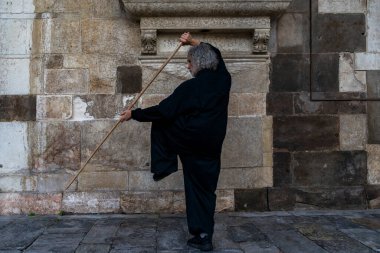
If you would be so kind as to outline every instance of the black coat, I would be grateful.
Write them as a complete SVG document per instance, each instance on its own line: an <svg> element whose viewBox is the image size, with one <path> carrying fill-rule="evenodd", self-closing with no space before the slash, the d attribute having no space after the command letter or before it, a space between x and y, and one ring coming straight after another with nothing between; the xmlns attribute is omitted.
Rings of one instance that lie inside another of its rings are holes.
<svg viewBox="0 0 380 253"><path fill-rule="evenodd" d="M231 84L231 77L222 58L219 50L211 45L213 50L217 53L219 61L218 67L215 71L207 69L199 71L195 77L180 84L169 97L161 101L158 105L143 109L138 108L132 111L132 118L138 121L145 122L164 122L167 126L168 135L173 145L178 153L194 153L212 157L216 157L220 156L223 141L225 137L227 124L229 95Z"/></svg>

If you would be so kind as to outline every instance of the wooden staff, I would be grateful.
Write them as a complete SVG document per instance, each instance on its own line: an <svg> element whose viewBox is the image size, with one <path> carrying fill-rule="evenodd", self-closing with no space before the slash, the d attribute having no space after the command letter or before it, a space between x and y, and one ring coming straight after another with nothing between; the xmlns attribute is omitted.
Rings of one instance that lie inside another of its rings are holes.
<svg viewBox="0 0 380 253"><path fill-rule="evenodd" d="M138 95L134 100L128 107L127 110L130 110L138 101L147 89L153 82L159 74L178 51L182 45L182 41L170 56L163 64L160 68L155 74L151 80L146 86ZM120 118L118 121L113 127L102 141L93 152L81 168L77 173L70 181L65 188L66 191L83 170L85 167L95 154L102 145L108 138L121 122Z"/></svg>

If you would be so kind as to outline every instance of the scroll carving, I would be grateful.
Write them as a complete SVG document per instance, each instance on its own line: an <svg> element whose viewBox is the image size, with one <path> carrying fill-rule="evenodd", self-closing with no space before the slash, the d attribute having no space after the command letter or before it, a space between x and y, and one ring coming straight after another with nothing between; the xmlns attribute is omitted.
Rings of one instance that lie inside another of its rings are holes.
<svg viewBox="0 0 380 253"><path fill-rule="evenodd" d="M255 29L253 39L253 53L266 53L268 49L268 44L270 33L270 29Z"/></svg>
<svg viewBox="0 0 380 253"><path fill-rule="evenodd" d="M141 36L142 48L141 53L144 55L155 55L157 52L157 31L155 30L142 30L141 32Z"/></svg>

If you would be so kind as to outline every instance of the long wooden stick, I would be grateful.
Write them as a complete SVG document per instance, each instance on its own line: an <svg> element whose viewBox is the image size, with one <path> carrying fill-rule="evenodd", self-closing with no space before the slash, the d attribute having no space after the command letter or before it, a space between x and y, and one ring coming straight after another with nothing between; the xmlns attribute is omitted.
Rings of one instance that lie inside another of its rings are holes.
<svg viewBox="0 0 380 253"><path fill-rule="evenodd" d="M151 79L151 80L146 86L138 95L128 107L127 110L130 110L138 101L147 89L161 72L168 63L174 56L178 51L182 45L182 43L179 43L179 44L170 57L164 62L160 68ZM70 181L65 188L65 190L67 190L79 175L98 150L111 134L117 127L121 122L120 118L118 121L109 132L102 141L93 152L90 157L89 157L81 168L77 173Z"/></svg>

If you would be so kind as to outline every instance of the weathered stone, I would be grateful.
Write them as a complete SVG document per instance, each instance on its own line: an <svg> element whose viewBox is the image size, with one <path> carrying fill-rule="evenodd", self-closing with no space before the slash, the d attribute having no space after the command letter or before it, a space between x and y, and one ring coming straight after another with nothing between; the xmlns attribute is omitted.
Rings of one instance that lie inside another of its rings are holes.
<svg viewBox="0 0 380 253"><path fill-rule="evenodd" d="M59 193L55 194L46 194L24 193L0 193L0 203L2 203L0 206L0 215L17 214L26 214L30 213L45 214L49 214L56 213L60 210L62 198L62 194Z"/></svg>
<svg viewBox="0 0 380 253"><path fill-rule="evenodd" d="M369 207L370 208L375 209L379 209L380 207L380 185L368 185L365 187L367 199Z"/></svg>
<svg viewBox="0 0 380 253"><path fill-rule="evenodd" d="M273 179L273 175L272 168L268 167L256 167L254 168L246 168L222 169L220 175L218 185L218 189L228 189L241 188L246 189L267 187L272 185Z"/></svg>
<svg viewBox="0 0 380 253"><path fill-rule="evenodd" d="M93 2L94 8L94 17L111 18L119 17L122 15L122 11L119 0L110 0L112 1L104 0L96 0Z"/></svg>
<svg viewBox="0 0 380 253"><path fill-rule="evenodd" d="M380 145L374 145L368 144L366 148L367 154L368 155L367 160L367 164L368 176L367 180L368 184L380 184Z"/></svg>
<svg viewBox="0 0 380 253"><path fill-rule="evenodd" d="M274 211L293 210L295 206L296 198L295 192L294 189L290 188L268 188L268 208L270 211Z"/></svg>
<svg viewBox="0 0 380 253"><path fill-rule="evenodd" d="M29 77L30 81L29 86L29 93L32 94L43 94L44 85L44 81L43 68L43 59L41 56L37 55L32 55L30 60L29 71Z"/></svg>
<svg viewBox="0 0 380 253"><path fill-rule="evenodd" d="M290 92L305 91L309 91L310 75L310 59L309 55L299 54L278 54L271 58L272 66L270 89L271 92Z"/></svg>
<svg viewBox="0 0 380 253"><path fill-rule="evenodd" d="M374 0L368 0L367 3L367 27L368 25L367 34L367 51L370 52L379 52L380 44L380 33L378 25L380 22L380 14L379 16L380 5L378 1Z"/></svg>
<svg viewBox="0 0 380 253"><path fill-rule="evenodd" d="M122 171L112 171L110 172L89 172L80 174L78 178L78 191L84 191L105 190L126 190L128 187L128 172Z"/></svg>
<svg viewBox="0 0 380 253"><path fill-rule="evenodd" d="M84 93L88 92L89 75L88 70L84 69L50 69L46 70L45 79L45 92L49 94L50 93L71 94Z"/></svg>
<svg viewBox="0 0 380 253"><path fill-rule="evenodd" d="M110 244L102 244L98 243L94 244L85 244L81 242L81 244L76 248L75 252L80 253L94 252L99 253L106 253L110 252L111 246Z"/></svg>
<svg viewBox="0 0 380 253"><path fill-rule="evenodd" d="M1 54L22 55L29 54L31 50L31 36L32 26L33 22L31 20L23 19L0 19L0 36L2 39L0 42L0 50Z"/></svg>
<svg viewBox="0 0 380 253"><path fill-rule="evenodd" d="M139 169L146 168L150 161L150 143L149 124L143 124L133 121L129 121L129 122L119 125L108 139L97 152L95 156L89 161L88 169L94 166L102 166L103 168L114 169L126 169L131 170L135 168ZM116 122L110 121L95 121L93 122L85 122L82 127L81 146L81 157L84 162L89 157L101 141L111 129Z"/></svg>
<svg viewBox="0 0 380 253"><path fill-rule="evenodd" d="M367 203L365 193L363 187L352 187L317 188L310 188L296 189L296 209L301 203L300 207L303 209L326 209L324 208L333 209L367 209Z"/></svg>
<svg viewBox="0 0 380 253"><path fill-rule="evenodd" d="M98 74L98 56L91 54L65 54L63 60L63 68L70 69L87 68L96 70L96 73L90 73L93 74ZM100 66L103 67L105 66Z"/></svg>
<svg viewBox="0 0 380 253"><path fill-rule="evenodd" d="M0 58L0 95L18 95L29 94L29 69L30 61L29 57L25 58L16 59Z"/></svg>
<svg viewBox="0 0 380 253"><path fill-rule="evenodd" d="M90 77L90 83L89 92L93 94L99 93L104 94L114 94L115 92L116 80L114 79L104 78Z"/></svg>
<svg viewBox="0 0 380 253"><path fill-rule="evenodd" d="M47 234L82 234L82 235L89 232L91 228L94 224L96 220L92 219L82 218L73 216L75 217L68 219L66 219L61 217L60 219L56 218L55 223L48 227L45 232Z"/></svg>
<svg viewBox="0 0 380 253"><path fill-rule="evenodd" d="M301 14L297 13L286 13L279 18L277 22L277 47L278 53L305 53L309 52L309 27L310 27L308 15Z"/></svg>
<svg viewBox="0 0 380 253"><path fill-rule="evenodd" d="M93 6L92 5L92 1L90 0L83 0L79 2L74 0L59 1L45 0L35 1L34 3L35 7L35 11L36 13L41 12L55 12L62 13L66 12L70 13L80 13L89 15L91 12Z"/></svg>
<svg viewBox="0 0 380 253"><path fill-rule="evenodd" d="M57 55L47 55L45 61L45 65L46 69L58 69L63 68L63 55L59 54Z"/></svg>
<svg viewBox="0 0 380 253"><path fill-rule="evenodd" d="M259 116L266 115L266 93L240 93L242 94L237 94L238 104L238 115L241 116Z"/></svg>
<svg viewBox="0 0 380 253"><path fill-rule="evenodd" d="M270 82L269 77L269 67L267 63L257 63L253 62L245 63L237 63L239 62L229 63L227 61L227 67L232 77L232 81L231 92L242 93L264 93L268 92Z"/></svg>
<svg viewBox="0 0 380 253"><path fill-rule="evenodd" d="M0 179L0 192L13 192L30 191L34 191L36 188L36 178L32 176L13 175L11 176L1 176Z"/></svg>
<svg viewBox="0 0 380 253"><path fill-rule="evenodd" d="M36 97L32 95L26 96L22 96L12 95L6 96L0 95L0 121L34 121L36 118Z"/></svg>
<svg viewBox="0 0 380 253"><path fill-rule="evenodd" d="M42 173L37 176L37 191L42 193L59 192L64 191L66 186L71 179L72 179L73 175L64 173L54 174L46 173ZM74 182L69 188L69 190L71 190L75 189L76 185Z"/></svg>
<svg viewBox="0 0 380 253"><path fill-rule="evenodd" d="M62 203L62 210L66 212L79 213L116 213L120 211L120 194L117 192L113 192L110 191L106 192L65 192L63 196Z"/></svg>
<svg viewBox="0 0 380 253"><path fill-rule="evenodd" d="M292 181L292 174L290 164L291 160L291 156L290 153L286 152L274 152L273 155L273 185L276 187L288 186L291 185Z"/></svg>
<svg viewBox="0 0 380 253"><path fill-rule="evenodd" d="M45 53L59 54L66 53L81 53L81 23L79 19L54 18L45 21L44 26L47 32L43 34L43 38L45 50Z"/></svg>
<svg viewBox="0 0 380 253"><path fill-rule="evenodd" d="M7 173L12 173L17 171L24 170L28 168L28 155L30 151L30 145L28 139L28 127L27 123L19 122L0 122L0 161L0 174Z"/></svg>
<svg viewBox="0 0 380 253"><path fill-rule="evenodd" d="M339 54L312 54L312 60L311 65L312 63L311 72L312 84L311 90L314 92L339 92Z"/></svg>
<svg viewBox="0 0 380 253"><path fill-rule="evenodd" d="M263 161L262 156L262 126L260 118L247 117L245 118L229 118L226 137L224 142L221 159L223 168L234 167L250 167L261 166Z"/></svg>
<svg viewBox="0 0 380 253"><path fill-rule="evenodd" d="M292 151L310 150L337 149L339 146L339 118L334 116L311 116L295 117L274 117L273 122L273 147L276 149L284 149Z"/></svg>
<svg viewBox="0 0 380 253"><path fill-rule="evenodd" d="M82 242L83 243L88 244L109 243L115 235L119 227L119 224L114 224L110 223L110 224L105 223L107 224L97 224L91 228L89 232L87 233Z"/></svg>
<svg viewBox="0 0 380 253"><path fill-rule="evenodd" d="M340 0L318 0L318 12L321 13L364 13L367 9L367 7L366 0L344 0L346 1Z"/></svg>
<svg viewBox="0 0 380 253"><path fill-rule="evenodd" d="M312 99L315 100L337 101L339 101L343 100L342 102L349 100L354 100L361 99L365 100L367 98L367 94L362 92L314 92L316 91L312 92ZM351 101L354 102L359 102L357 101ZM317 84L314 85L318 86Z"/></svg>
<svg viewBox="0 0 380 253"><path fill-rule="evenodd" d="M0 4L0 8L2 13L21 13L23 9L23 5L21 0L12 0L14 1L1 2Z"/></svg>
<svg viewBox="0 0 380 253"><path fill-rule="evenodd" d="M380 240L377 232L374 231L369 229L342 229L341 231L348 235L349 237L354 239L375 251L379 251L380 249Z"/></svg>
<svg viewBox="0 0 380 253"><path fill-rule="evenodd" d="M43 234L28 248L27 252L33 253L42 252L57 252L57 251L66 253L75 251L79 244L82 239L83 234Z"/></svg>
<svg viewBox="0 0 380 253"><path fill-rule="evenodd" d="M137 93L141 92L142 88L142 71L140 66L119 66L117 69L117 78L116 91L119 93L126 93L128 94L133 93Z"/></svg>
<svg viewBox="0 0 380 253"><path fill-rule="evenodd" d="M93 119L113 119L118 118L118 114L122 111L123 107L123 98L119 95L114 95L98 94L96 95L86 95L75 97L76 100L80 99L86 106L85 110L85 114ZM82 107L77 109L83 109ZM78 113L80 112L75 112Z"/></svg>
<svg viewBox="0 0 380 253"><path fill-rule="evenodd" d="M335 104L327 102L317 101L312 101L310 97L310 93L300 93L294 95L294 109L296 114L336 114L338 110L338 106Z"/></svg>
<svg viewBox="0 0 380 253"><path fill-rule="evenodd" d="M31 153L34 171L46 172L59 171L64 169L77 170L79 169L81 156L80 151L80 127L78 123L72 122L38 122L29 129L30 140L33 148Z"/></svg>
<svg viewBox="0 0 380 253"><path fill-rule="evenodd" d="M349 152L343 151L334 151L332 152L300 152L294 154L292 163L293 167L293 185L302 186L308 187L313 186L347 186L364 185L367 180L367 156L365 151L353 151Z"/></svg>
<svg viewBox="0 0 380 253"><path fill-rule="evenodd" d="M338 113L341 114L366 114L367 112L367 103L363 101L342 101L338 103ZM330 104L332 103L334 102L330 102Z"/></svg>
<svg viewBox="0 0 380 253"><path fill-rule="evenodd" d="M350 53L340 53L339 58L339 92L366 92L367 88L366 81L366 72L362 71L354 71L354 55Z"/></svg>
<svg viewBox="0 0 380 253"><path fill-rule="evenodd" d="M365 14L319 14L314 16L312 26L313 26L312 43L312 52L315 53L342 52L362 52L366 50L366 39Z"/></svg>
<svg viewBox="0 0 380 253"><path fill-rule="evenodd" d="M380 87L378 84L378 83L380 79L380 70L373 70L371 71L366 71L367 89L369 99L370 98L380 98Z"/></svg>
<svg viewBox="0 0 380 253"><path fill-rule="evenodd" d="M162 212L167 213L171 212L173 208L173 192L163 191L157 191L153 192L126 192L122 193L121 198L121 207L123 212L128 213L158 213Z"/></svg>
<svg viewBox="0 0 380 253"><path fill-rule="evenodd" d="M299 12L303 13L307 12L307 14L310 10L310 2L302 0L293 0L290 4L286 11L287 12Z"/></svg>
<svg viewBox="0 0 380 253"><path fill-rule="evenodd" d="M182 171L179 171L158 182L153 181L153 175L150 171L147 170L143 171L129 171L129 190L137 191L152 190L181 190L184 188Z"/></svg>
<svg viewBox="0 0 380 253"><path fill-rule="evenodd" d="M366 53L355 53L355 69L358 70L379 70L380 68L380 53L375 52L375 53L370 52L368 53L364 52Z"/></svg>
<svg viewBox="0 0 380 253"><path fill-rule="evenodd" d="M141 97L141 103L140 107L143 108L152 107L150 106L158 105L161 101L167 97L166 95L156 94L146 94Z"/></svg>
<svg viewBox="0 0 380 253"><path fill-rule="evenodd" d="M365 149L365 146L367 142L367 115L360 114L356 115L340 115L340 150L361 150Z"/></svg>
<svg viewBox="0 0 380 253"><path fill-rule="evenodd" d="M125 54L129 55L133 54L138 55L139 49L139 33L137 25L124 19L111 20L97 19L87 19L82 21L81 28L82 26L82 44L83 52L88 53L115 54Z"/></svg>
<svg viewBox="0 0 380 253"><path fill-rule="evenodd" d="M71 118L72 116L72 97L70 96L37 96L37 120L42 120L57 119L66 120Z"/></svg>
<svg viewBox="0 0 380 253"><path fill-rule="evenodd" d="M293 108L293 93L281 92L271 92L267 94L266 102L267 100L267 114L276 116L281 115L291 115L294 113Z"/></svg>
<svg viewBox="0 0 380 253"><path fill-rule="evenodd" d="M267 188L263 188L259 189L236 189L235 192L235 211L266 211L268 210L267 195Z"/></svg>

